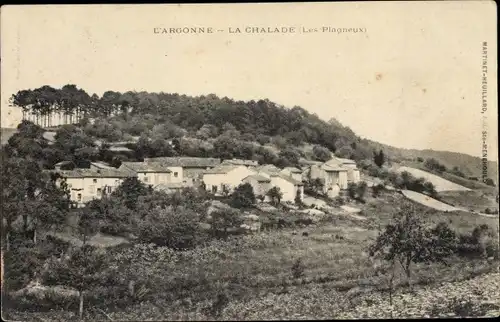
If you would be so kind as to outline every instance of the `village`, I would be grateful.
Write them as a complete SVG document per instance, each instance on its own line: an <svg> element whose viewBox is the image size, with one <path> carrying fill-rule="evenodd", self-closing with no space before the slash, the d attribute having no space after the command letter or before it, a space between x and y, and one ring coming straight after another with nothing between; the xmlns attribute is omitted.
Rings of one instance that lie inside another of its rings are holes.
<svg viewBox="0 0 500 322"><path fill-rule="evenodd" d="M267 193L276 186L282 194L281 201L291 203L302 202L304 198L304 181L311 179L319 179L322 183L322 193L332 199L338 196L342 190L346 190L349 183L356 183L360 181L360 172L357 168L355 161L336 157L326 162L311 161L303 159L299 160L301 167L286 167L281 169L274 165L268 164L259 165L257 161L251 160L233 159L223 160L215 158L175 157L146 158L143 162L123 162L118 169L102 162L91 162L90 168L77 168L65 161L55 164L55 170L44 170L48 172L58 174L67 182L71 200L76 207L82 207L86 203L94 199L99 199L105 194L111 194L127 177L137 177L140 181L156 190L171 192L180 191L184 188L202 188L215 196L230 195L238 185L245 183L250 184L258 200L269 203L270 199Z"/></svg>

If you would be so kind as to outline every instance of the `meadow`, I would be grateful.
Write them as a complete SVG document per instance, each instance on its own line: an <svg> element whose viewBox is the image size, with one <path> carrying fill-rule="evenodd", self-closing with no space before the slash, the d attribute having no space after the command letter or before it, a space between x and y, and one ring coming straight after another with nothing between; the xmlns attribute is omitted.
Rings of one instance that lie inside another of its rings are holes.
<svg viewBox="0 0 500 322"><path fill-rule="evenodd" d="M351 204L360 209L366 220L357 220L345 214L331 212L316 224L257 232L253 234L212 241L204 246L181 252L162 247L142 244L127 245L108 249L109 256L114 257L110 265L128 264L126 270L121 272L124 278L135 282L135 292L124 302L113 296L96 293L90 296L88 309L85 314L87 319L138 320L217 320L342 318L374 312L372 317L389 317L391 313L404 318L432 315L432 305L424 301L416 314L400 302L409 297L423 297L429 289L437 293L442 283L459 283L477 276L485 278L498 271L498 259L487 258L471 260L457 257L450 258L446 263L416 264L410 281L416 289L408 291L402 274L395 279L395 298L400 300L390 309L376 309L370 303L387 302L388 271L384 263L369 256L368 249L384 226L391 221L392 215L404 198L400 193L387 191L377 198L368 197L365 203ZM498 219L484 217L463 212L446 213L435 211L425 211L425 222L431 225L446 221L456 232L470 232L472 227L485 224L497 230ZM65 320L72 318L74 306L68 299L58 305L60 311L54 311L54 301L50 300L46 308L31 314L40 319ZM213 307L222 293L225 299L219 313L213 313ZM19 311L10 312L10 318L21 318L28 313ZM491 297L492 290L484 288L484 296ZM124 290L116 290L117 294Z"/></svg>

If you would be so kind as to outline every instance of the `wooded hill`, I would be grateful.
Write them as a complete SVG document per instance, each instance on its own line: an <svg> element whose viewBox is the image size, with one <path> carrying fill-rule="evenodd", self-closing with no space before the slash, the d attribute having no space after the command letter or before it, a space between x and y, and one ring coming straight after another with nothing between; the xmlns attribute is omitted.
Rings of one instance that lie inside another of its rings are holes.
<svg viewBox="0 0 500 322"><path fill-rule="evenodd" d="M125 141L133 137L141 136L150 140L167 139L183 136L210 141L225 134L225 141L219 143L227 147L232 144L238 145L234 140L264 145L270 144L279 148L296 147L306 144L325 147L339 157L351 158L357 160L372 160L374 151L383 150L387 158L394 162L410 160L434 158L449 169L457 167L467 176L481 177L482 162L479 158L460 153L426 150L410 150L397 148L358 137L352 130L333 119L326 121L298 106L287 108L266 99L244 102L212 94L193 97L179 94L138 92L129 91L124 93L107 90L102 96L92 95L74 85L65 85L60 90L46 85L36 89L22 90L11 96L11 104L22 109L23 114L31 113L40 118L42 126L50 126L50 114L55 113L63 113L68 122L79 120L80 127L88 134L107 141ZM219 153L221 157L253 157L252 153L241 153ZM489 161L489 175L496 183L497 163ZM96 119L94 123L90 125L87 119Z"/></svg>

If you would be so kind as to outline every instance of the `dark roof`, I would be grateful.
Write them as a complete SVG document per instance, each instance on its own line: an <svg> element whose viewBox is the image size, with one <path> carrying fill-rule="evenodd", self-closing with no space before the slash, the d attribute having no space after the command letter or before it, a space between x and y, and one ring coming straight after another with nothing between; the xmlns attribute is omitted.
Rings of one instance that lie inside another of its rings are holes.
<svg viewBox="0 0 500 322"><path fill-rule="evenodd" d="M125 167L136 172L143 172L170 173L171 171L162 164L163 163L157 162L122 162L121 166Z"/></svg>
<svg viewBox="0 0 500 322"><path fill-rule="evenodd" d="M166 166L174 166L188 168L201 168L214 167L221 164L221 160L216 158L209 158L187 157L159 157L155 158L149 158L144 161L150 161L159 162Z"/></svg>
<svg viewBox="0 0 500 322"><path fill-rule="evenodd" d="M117 169L99 169L99 170L83 168L78 168L71 170L46 170L47 172L52 173L56 173L60 174L64 178L121 178L131 177L131 172L124 171Z"/></svg>
<svg viewBox="0 0 500 322"><path fill-rule="evenodd" d="M252 179L258 182L270 182L270 179L266 177L259 175L250 175L243 179L243 180L248 179Z"/></svg>

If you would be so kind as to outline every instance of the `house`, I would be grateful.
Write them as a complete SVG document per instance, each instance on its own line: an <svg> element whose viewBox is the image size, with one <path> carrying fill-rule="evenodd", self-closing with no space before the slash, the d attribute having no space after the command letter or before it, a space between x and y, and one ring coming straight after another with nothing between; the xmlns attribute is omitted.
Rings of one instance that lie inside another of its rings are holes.
<svg viewBox="0 0 500 322"><path fill-rule="evenodd" d="M243 182L243 179L251 175L258 174L254 171L242 165L221 165L219 166L205 171L203 175L203 182L206 190L216 195L222 195L225 193L230 193L239 185Z"/></svg>
<svg viewBox="0 0 500 322"><path fill-rule="evenodd" d="M222 161L222 164L227 165L240 165L248 167L256 167L260 164L258 164L258 161L253 160L248 160L238 159L232 158L234 159L230 159Z"/></svg>
<svg viewBox="0 0 500 322"><path fill-rule="evenodd" d="M282 170L281 169L271 164L265 164L267 165L262 165L255 168L256 171L260 174L268 177L272 174L278 173Z"/></svg>
<svg viewBox="0 0 500 322"><path fill-rule="evenodd" d="M156 158L145 158L145 162L158 162L172 171L172 182L184 182L188 184L195 185L201 183L203 175L206 170L213 169L221 164L221 160L216 158L181 157L158 157Z"/></svg>
<svg viewBox="0 0 500 322"><path fill-rule="evenodd" d="M122 162L122 163L119 169L126 172L127 171L133 173L137 176L139 180L146 184L151 186L169 183L172 183L171 176L172 171L161 164L157 162Z"/></svg>
<svg viewBox="0 0 500 322"><path fill-rule="evenodd" d="M299 169L295 167L285 167L284 169L279 172L294 179L298 181L302 181L302 171Z"/></svg>
<svg viewBox="0 0 500 322"><path fill-rule="evenodd" d="M253 174L248 176L241 181L244 183L248 183L252 186L254 193L256 197L261 196L263 196L265 201L268 201L269 198L265 195L272 187L271 182L271 178L256 174Z"/></svg>
<svg viewBox="0 0 500 322"><path fill-rule="evenodd" d="M81 206L85 203L94 199L98 199L107 194L111 194L127 177L134 176L134 174L126 171L122 171L118 169L84 169L78 168L71 170L45 170L50 173L56 173L66 180L66 183L70 191L70 200L74 202L77 206Z"/></svg>
<svg viewBox="0 0 500 322"><path fill-rule="evenodd" d="M305 176L311 179L320 179L323 183L323 193L327 194L328 197L333 198L337 196L340 192L340 190L347 189L348 183L348 169L344 168L340 166L332 166L325 163L319 165L313 165L306 169L304 173Z"/></svg>
<svg viewBox="0 0 500 322"><path fill-rule="evenodd" d="M354 160L334 157L330 160L326 162L325 163L330 166L334 167L338 166L344 168L348 170L347 174L347 178L348 182L356 183L360 181L360 172L357 168L356 162Z"/></svg>
<svg viewBox="0 0 500 322"><path fill-rule="evenodd" d="M304 187L302 182L294 179L281 173L270 175L271 187L278 187L283 195L281 201L284 202L295 202L297 194L302 202L304 194Z"/></svg>

